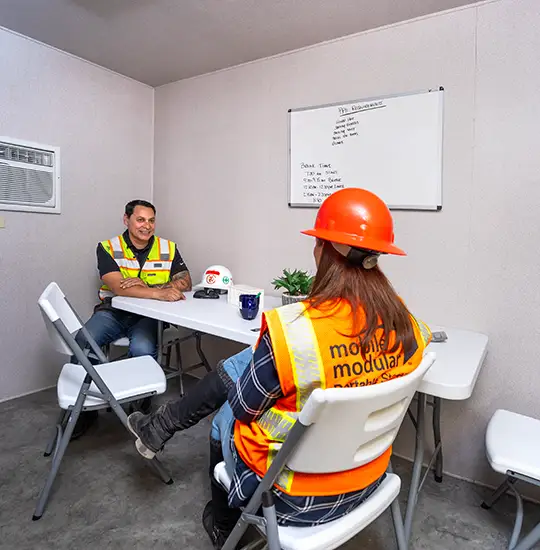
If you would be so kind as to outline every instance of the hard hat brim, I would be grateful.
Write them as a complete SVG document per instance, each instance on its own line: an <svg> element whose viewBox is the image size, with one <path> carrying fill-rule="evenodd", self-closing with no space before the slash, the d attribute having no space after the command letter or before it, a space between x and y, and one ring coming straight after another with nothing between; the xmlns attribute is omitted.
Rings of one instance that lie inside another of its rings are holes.
<svg viewBox="0 0 540 550"><path fill-rule="evenodd" d="M308 229L300 232L303 234L324 240L363 249L371 250L383 253L404 256L407 254L402 249L388 242L368 237L361 237L343 232L324 229Z"/></svg>

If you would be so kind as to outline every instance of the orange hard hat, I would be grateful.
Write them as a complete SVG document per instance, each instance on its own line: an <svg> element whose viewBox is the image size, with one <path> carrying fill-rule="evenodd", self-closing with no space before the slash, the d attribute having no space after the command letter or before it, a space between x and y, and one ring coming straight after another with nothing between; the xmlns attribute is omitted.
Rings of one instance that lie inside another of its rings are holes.
<svg viewBox="0 0 540 550"><path fill-rule="evenodd" d="M324 200L317 214L314 228L301 233L335 243L386 254L407 255L404 251L394 245L393 219L387 205L375 194L364 189L356 188L347 188L335 192Z"/></svg>

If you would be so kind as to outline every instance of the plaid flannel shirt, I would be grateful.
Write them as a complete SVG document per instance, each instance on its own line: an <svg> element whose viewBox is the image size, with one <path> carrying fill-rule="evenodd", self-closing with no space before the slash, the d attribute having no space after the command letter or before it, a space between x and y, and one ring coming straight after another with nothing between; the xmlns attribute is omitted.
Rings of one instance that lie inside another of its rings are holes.
<svg viewBox="0 0 540 550"><path fill-rule="evenodd" d="M269 333L263 335L258 347L256 348L252 362L228 394L228 400L236 419L244 423L254 422L267 410L271 408L283 394L275 364L275 360ZM325 496L291 496L274 487L276 512L279 524L284 525L310 526L325 523L342 517L357 507L373 493L385 476L383 475L380 479L364 489L341 495ZM236 465L229 493L229 506L233 508L244 506L255 492L261 478L246 465L237 453L233 437L230 437L230 444Z"/></svg>

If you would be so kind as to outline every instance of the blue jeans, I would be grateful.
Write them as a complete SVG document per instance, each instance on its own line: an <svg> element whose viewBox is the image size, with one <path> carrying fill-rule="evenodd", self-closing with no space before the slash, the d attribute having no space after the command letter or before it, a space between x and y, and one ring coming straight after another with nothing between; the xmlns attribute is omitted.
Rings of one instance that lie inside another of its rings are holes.
<svg viewBox="0 0 540 550"><path fill-rule="evenodd" d="M221 407L212 421L211 438L217 441L220 441L223 455L228 472L231 476L234 470L235 464L231 449L231 441L233 424L235 419L231 408L227 400ZM249 347L239 353L229 358L222 363L222 366L233 382L235 383L250 364L253 356L253 352L252 347Z"/></svg>
<svg viewBox="0 0 540 550"><path fill-rule="evenodd" d="M158 324L157 320L144 317L120 310L112 309L102 309L96 311L84 325L99 347L109 344L122 337L127 337L129 341L129 357L135 357L149 355L157 360L157 334ZM75 339L83 349L87 346L87 341L80 331Z"/></svg>

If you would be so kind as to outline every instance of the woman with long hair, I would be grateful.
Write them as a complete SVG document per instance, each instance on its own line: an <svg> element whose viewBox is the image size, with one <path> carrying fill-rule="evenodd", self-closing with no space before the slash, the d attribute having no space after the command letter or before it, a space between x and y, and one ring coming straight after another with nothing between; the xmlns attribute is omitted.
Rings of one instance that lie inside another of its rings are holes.
<svg viewBox="0 0 540 550"><path fill-rule="evenodd" d="M317 271L310 294L306 300L263 313L260 337L257 344L222 362L199 382L184 398L164 405L150 415L135 413L128 417L128 426L137 437L136 446L141 455L151 459L174 433L187 428L219 409L213 420L210 441L210 474L213 496L203 512L203 524L216 548L221 548L239 517L239 507L248 502L312 391L317 388L356 387L380 383L412 372L419 364L431 336L428 328L412 316L377 264L381 254L405 255L403 251L394 245L393 222L390 212L382 200L372 193L356 187L337 191L326 199L319 209L314 228L303 233L316 237L314 255ZM280 525L310 526L334 520L348 513L368 498L384 479L391 453L390 448L372 462L349 471L329 474L309 474L283 470L274 487L276 512ZM228 495L213 478L213 468L223 459L231 475L232 482Z"/></svg>

